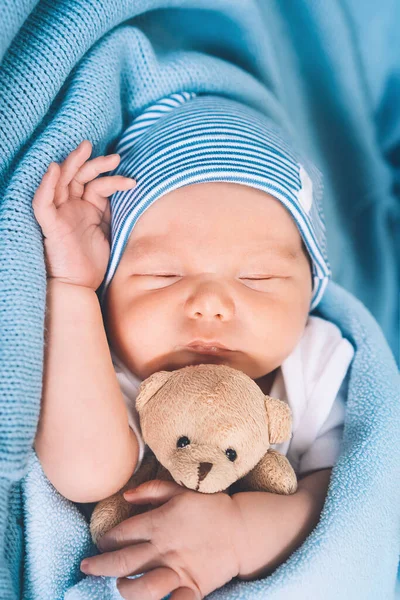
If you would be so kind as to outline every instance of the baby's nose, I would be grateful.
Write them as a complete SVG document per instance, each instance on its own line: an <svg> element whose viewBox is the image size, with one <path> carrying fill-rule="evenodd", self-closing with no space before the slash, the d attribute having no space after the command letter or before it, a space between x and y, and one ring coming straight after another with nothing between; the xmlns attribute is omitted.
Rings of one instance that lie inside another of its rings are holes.
<svg viewBox="0 0 400 600"><path fill-rule="evenodd" d="M189 317L196 319L210 319L227 320L231 319L235 312L235 307L233 299L226 287L220 282L213 280L208 280L199 283L192 291L186 302L185 308Z"/></svg>

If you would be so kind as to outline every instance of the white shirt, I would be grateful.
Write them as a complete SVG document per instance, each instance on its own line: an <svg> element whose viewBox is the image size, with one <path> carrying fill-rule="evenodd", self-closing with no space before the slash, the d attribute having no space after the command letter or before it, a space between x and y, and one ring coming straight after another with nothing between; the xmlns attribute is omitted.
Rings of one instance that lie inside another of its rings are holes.
<svg viewBox="0 0 400 600"><path fill-rule="evenodd" d="M288 458L298 477L309 471L332 467L335 463L341 451L349 366L354 354L353 346L343 337L338 327L323 318L312 316L308 319L303 335L295 348L278 369L269 395L288 403L292 412L292 437L283 443L270 445ZM139 455L135 473L140 466L146 449L141 433L139 418L135 405L135 401L141 381L137 376L130 372L116 355L111 351L114 367L127 408L129 424L135 433L139 443Z"/></svg>

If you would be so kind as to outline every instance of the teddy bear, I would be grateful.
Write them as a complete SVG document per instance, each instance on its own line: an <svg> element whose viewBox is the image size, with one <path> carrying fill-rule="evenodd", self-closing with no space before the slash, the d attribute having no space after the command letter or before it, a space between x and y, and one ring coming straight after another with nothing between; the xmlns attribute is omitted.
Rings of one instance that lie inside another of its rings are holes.
<svg viewBox="0 0 400 600"><path fill-rule="evenodd" d="M90 523L90 532L95 545L102 535L125 519L148 510L149 506L136 506L125 500L122 493L152 479L171 480L189 489L204 493L222 492L231 494L241 491L266 491L281 494L293 494L297 488L296 474L286 457L269 446L291 438L291 411L287 403L264 394L254 380L241 371L223 364L198 364L171 371L159 371L146 378L140 385L136 401L141 430L146 449L141 465L120 491L101 501L94 508Z"/></svg>

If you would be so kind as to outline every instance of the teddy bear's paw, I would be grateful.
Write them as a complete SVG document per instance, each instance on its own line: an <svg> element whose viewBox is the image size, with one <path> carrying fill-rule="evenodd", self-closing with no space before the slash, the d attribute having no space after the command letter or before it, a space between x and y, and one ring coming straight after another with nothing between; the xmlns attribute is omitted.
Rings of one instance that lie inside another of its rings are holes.
<svg viewBox="0 0 400 600"><path fill-rule="evenodd" d="M287 495L293 494L297 489L297 478L294 470L286 457L273 449L269 449L264 459L264 473L266 476L270 485L275 493Z"/></svg>
<svg viewBox="0 0 400 600"><path fill-rule="evenodd" d="M287 458L274 449L269 449L262 459L259 462L246 476L237 482L237 486L240 486L240 491L265 491L285 495L293 494L297 488L297 479L294 471Z"/></svg>
<svg viewBox="0 0 400 600"><path fill-rule="evenodd" d="M136 507L125 500L122 494L118 493L98 503L93 511L90 523L90 531L93 542L97 545L98 540L108 531L124 520L134 515L136 511Z"/></svg>

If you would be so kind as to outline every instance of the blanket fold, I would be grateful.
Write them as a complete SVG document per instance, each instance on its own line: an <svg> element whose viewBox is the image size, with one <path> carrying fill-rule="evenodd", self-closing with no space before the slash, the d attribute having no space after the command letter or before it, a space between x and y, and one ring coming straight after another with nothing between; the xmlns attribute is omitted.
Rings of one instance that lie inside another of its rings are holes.
<svg viewBox="0 0 400 600"><path fill-rule="evenodd" d="M79 570L80 560L96 551L91 542L86 519L77 506L60 496L45 476L32 446L39 417L43 370L46 279L42 237L32 211L32 197L50 161L61 162L85 137L93 143L93 156L113 152L119 135L133 117L158 99L178 91L219 94L244 102L264 112L286 130L323 173L325 184L324 208L327 222L328 248L334 279L316 313L334 322L356 349L350 376L342 454L335 467L320 522L304 543L270 576L250 583L234 580L209 596L217 598L345 598L369 600L394 598L399 550L399 375L395 360L399 355L398 293L400 221L399 185L400 103L399 37L395 28L400 16L400 5L393 0L379 2L379 19L374 19L376 2L351 0L323 3L317 0L131 0L17 0L11 4L0 0L3 22L0 45L0 331L0 538L3 550L0 566L0 598L12 600L119 598L113 578L85 577Z"/></svg>

